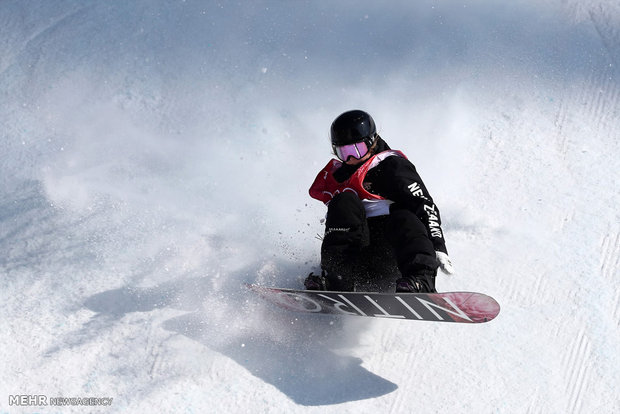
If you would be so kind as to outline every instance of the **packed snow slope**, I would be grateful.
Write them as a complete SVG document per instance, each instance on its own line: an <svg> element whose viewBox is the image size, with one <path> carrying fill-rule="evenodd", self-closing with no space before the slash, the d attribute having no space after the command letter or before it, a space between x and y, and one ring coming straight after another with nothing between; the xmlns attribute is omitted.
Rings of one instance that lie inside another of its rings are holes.
<svg viewBox="0 0 620 414"><path fill-rule="evenodd" d="M620 6L614 0L478 1L298 1L4 1L0 6L0 412L229 412L620 413L620 278ZM372 113L386 142L404 152L414 161L441 211L449 250L458 274L438 277L438 289L480 291L495 297L503 308L497 320L478 326L296 315L264 304L241 286L247 282L294 288L317 265L324 206L308 197L307 188L330 155L328 127L337 114L356 107ZM112 397L111 407L17 407L13 395L57 397Z"/></svg>

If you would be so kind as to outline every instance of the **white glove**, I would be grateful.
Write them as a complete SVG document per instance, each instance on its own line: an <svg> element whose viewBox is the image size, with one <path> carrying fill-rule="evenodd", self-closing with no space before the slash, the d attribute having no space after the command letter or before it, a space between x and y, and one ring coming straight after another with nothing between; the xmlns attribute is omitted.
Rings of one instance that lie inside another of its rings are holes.
<svg viewBox="0 0 620 414"><path fill-rule="evenodd" d="M441 270L446 274L450 275L454 274L454 268L451 261L449 257L446 253L440 251L436 251L436 257L439 263Z"/></svg>

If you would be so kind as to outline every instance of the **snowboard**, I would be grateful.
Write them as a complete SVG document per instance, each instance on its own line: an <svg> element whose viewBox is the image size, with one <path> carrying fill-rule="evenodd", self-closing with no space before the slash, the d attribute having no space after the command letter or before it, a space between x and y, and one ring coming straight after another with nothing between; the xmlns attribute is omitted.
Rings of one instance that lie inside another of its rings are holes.
<svg viewBox="0 0 620 414"><path fill-rule="evenodd" d="M500 306L492 297L481 293L469 292L421 293L385 293L363 292L311 291L266 287L247 283L246 287L257 293L264 299L278 306L291 311L313 313L341 315L353 315L367 317L461 323L482 323L490 321L499 314Z"/></svg>

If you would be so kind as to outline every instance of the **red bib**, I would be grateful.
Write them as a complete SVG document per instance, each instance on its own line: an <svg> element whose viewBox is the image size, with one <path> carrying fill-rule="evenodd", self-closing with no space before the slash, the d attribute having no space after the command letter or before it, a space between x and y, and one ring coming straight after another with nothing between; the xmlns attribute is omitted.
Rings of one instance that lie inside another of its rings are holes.
<svg viewBox="0 0 620 414"><path fill-rule="evenodd" d="M363 182L369 170L375 167L387 157L394 156L406 157L402 152L394 150L387 150L373 156L360 167L356 171L351 177L343 182L339 182L333 177L334 172L342 166L342 162L335 159L330 160L328 164L321 170L315 179L309 190L310 196L327 204L333 197L342 192L349 191L354 193L363 201L368 213L373 202L385 200L383 197L371 193L364 188ZM370 216L379 214L367 214ZM382 212L381 214L387 214L387 212Z"/></svg>

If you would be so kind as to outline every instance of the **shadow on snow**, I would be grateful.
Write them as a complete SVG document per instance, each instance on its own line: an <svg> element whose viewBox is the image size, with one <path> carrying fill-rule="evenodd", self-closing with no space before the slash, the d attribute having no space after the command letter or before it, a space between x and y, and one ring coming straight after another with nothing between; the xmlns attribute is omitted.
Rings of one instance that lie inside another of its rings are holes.
<svg viewBox="0 0 620 414"><path fill-rule="evenodd" d="M297 314L278 309L261 301L251 292L242 287L230 287L226 293L214 292L209 278L193 278L175 281L151 288L139 288L127 287L106 291L92 296L85 301L85 307L97 313L99 317L117 320L130 313L137 312L147 312L161 308L186 309L189 313L164 321L163 328L181 334L234 360L258 378L274 386L298 404L308 406L315 406L335 404L378 397L397 390L397 385L369 371L362 366L362 360L347 354L347 350L354 346L358 336L356 332L366 327L368 323L327 316ZM231 276L228 280L237 281L243 278Z"/></svg>

